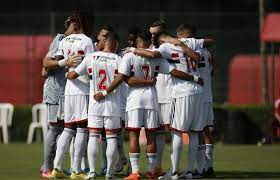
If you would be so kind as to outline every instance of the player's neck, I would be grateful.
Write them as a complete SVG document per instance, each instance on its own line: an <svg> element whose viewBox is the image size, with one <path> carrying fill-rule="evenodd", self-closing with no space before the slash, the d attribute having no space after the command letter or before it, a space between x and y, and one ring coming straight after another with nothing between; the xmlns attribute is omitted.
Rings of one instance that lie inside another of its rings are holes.
<svg viewBox="0 0 280 180"><path fill-rule="evenodd" d="M108 53L113 53L111 49L110 51L110 49L105 47L102 51Z"/></svg>

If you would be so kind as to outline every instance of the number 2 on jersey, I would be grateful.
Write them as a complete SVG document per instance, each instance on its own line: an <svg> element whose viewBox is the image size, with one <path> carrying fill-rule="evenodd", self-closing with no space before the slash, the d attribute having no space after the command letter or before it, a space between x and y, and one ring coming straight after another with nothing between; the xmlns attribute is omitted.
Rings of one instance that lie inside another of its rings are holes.
<svg viewBox="0 0 280 180"><path fill-rule="evenodd" d="M100 69L98 72L98 77L102 79L99 80L98 86L98 90L106 90L107 88L105 84L105 83L107 79L107 75L105 70L104 69Z"/></svg>

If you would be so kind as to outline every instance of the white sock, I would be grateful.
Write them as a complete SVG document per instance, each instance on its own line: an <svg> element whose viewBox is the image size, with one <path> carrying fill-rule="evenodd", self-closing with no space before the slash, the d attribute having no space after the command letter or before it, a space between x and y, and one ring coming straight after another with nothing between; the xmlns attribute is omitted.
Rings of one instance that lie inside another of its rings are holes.
<svg viewBox="0 0 280 180"><path fill-rule="evenodd" d="M88 132L87 128L77 128L77 130L75 140L74 147L75 151L74 154L73 171L75 171L77 173L81 172L81 166L82 158L84 155L86 151L87 145L88 136Z"/></svg>
<svg viewBox="0 0 280 180"><path fill-rule="evenodd" d="M207 145L203 144L198 146L198 150L196 155L197 167L198 172L202 174L204 169L205 169L206 160L205 157L206 150L206 146Z"/></svg>
<svg viewBox="0 0 280 180"><path fill-rule="evenodd" d="M212 144L206 144L206 151L205 156L206 154L205 158L206 156L206 165L205 170L207 170L212 167L213 167L213 155L214 145Z"/></svg>
<svg viewBox="0 0 280 180"><path fill-rule="evenodd" d="M146 154L148 161L147 172L151 172L154 173L154 170L157 159L157 153L146 153Z"/></svg>
<svg viewBox="0 0 280 180"><path fill-rule="evenodd" d="M70 146L69 152L70 154L70 166L71 170L73 170L74 158L74 152L75 152L74 148L75 136L74 136L71 141Z"/></svg>
<svg viewBox="0 0 280 180"><path fill-rule="evenodd" d="M132 173L136 173L139 172L139 167L140 153L129 153L129 156L132 169Z"/></svg>
<svg viewBox="0 0 280 180"><path fill-rule="evenodd" d="M164 133L159 133L161 134L157 134L156 136L157 150L157 154L156 167L161 168L162 166L162 159L164 147Z"/></svg>
<svg viewBox="0 0 280 180"><path fill-rule="evenodd" d="M87 151L86 151L82 159L81 168L84 170L89 168L89 165L87 155Z"/></svg>
<svg viewBox="0 0 280 180"><path fill-rule="evenodd" d="M106 154L107 144L106 137L101 137L101 143L102 147L101 145L102 155L102 164L101 162L102 166L101 164L102 169L106 167L107 167L107 159Z"/></svg>
<svg viewBox="0 0 280 180"><path fill-rule="evenodd" d="M119 152L116 151L118 151L117 146L117 136L116 134L114 135L106 135L107 145L106 153L107 161L107 174L112 174L113 172L114 163L116 159L117 156L115 155Z"/></svg>
<svg viewBox="0 0 280 180"><path fill-rule="evenodd" d="M98 155L98 143L100 135L101 134L90 133L89 136L88 147L87 151L88 155L89 166L90 168L90 172L96 172L96 166Z"/></svg>
<svg viewBox="0 0 280 180"><path fill-rule="evenodd" d="M193 169L193 168L195 161L198 148L198 143L199 145L198 138L198 132L190 132L188 133L189 137L189 143L188 158L186 171L192 171Z"/></svg>
<svg viewBox="0 0 280 180"><path fill-rule="evenodd" d="M172 173L178 173L179 171L179 165L181 153L183 145L182 136L182 134L178 132L173 131L172 136L172 140L171 144L172 142L171 151L171 157Z"/></svg>
<svg viewBox="0 0 280 180"><path fill-rule="evenodd" d="M56 155L54 161L54 168L57 168L58 170L62 170L62 163L65 156L66 152L69 147L72 137L74 136L76 132L73 130L66 128L64 128L64 129L58 140L57 145Z"/></svg>
<svg viewBox="0 0 280 180"><path fill-rule="evenodd" d="M123 160L125 159L126 161L126 158L123 145L123 131L122 131L118 133L117 136L117 144L119 156L119 160Z"/></svg>

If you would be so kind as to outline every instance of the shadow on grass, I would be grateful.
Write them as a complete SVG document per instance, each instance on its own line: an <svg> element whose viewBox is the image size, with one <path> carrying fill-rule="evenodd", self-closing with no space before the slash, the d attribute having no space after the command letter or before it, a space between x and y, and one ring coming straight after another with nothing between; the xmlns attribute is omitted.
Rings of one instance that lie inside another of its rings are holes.
<svg viewBox="0 0 280 180"><path fill-rule="evenodd" d="M216 178L213 179L275 179L280 179L280 172L255 172L237 171L220 171L216 172Z"/></svg>

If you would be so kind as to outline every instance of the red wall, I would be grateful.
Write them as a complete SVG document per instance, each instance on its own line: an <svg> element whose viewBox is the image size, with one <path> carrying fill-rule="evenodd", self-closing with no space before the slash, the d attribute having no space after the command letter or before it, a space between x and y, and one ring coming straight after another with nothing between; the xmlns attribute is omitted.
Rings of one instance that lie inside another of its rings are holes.
<svg viewBox="0 0 280 180"><path fill-rule="evenodd" d="M231 61L229 75L229 80L228 103L231 104L259 104L263 103L262 97L262 93L261 89L262 87L261 64L261 60L260 56L256 55L236 55ZM280 82L279 84L280 76L280 57L276 55L275 60L275 98L280 98ZM272 92L271 69L271 64L272 60L269 56L267 60L268 68L268 91L271 98ZM269 100L272 102L272 99Z"/></svg>
<svg viewBox="0 0 280 180"><path fill-rule="evenodd" d="M42 65L42 60L46 53L51 42L52 38L47 35L25 36L17 36L1 35L0 38L0 73L1 71L0 82L1 86L0 91L0 102L9 102L15 104L30 104L37 103L42 101L42 91L43 79L40 74L41 69Z"/></svg>

